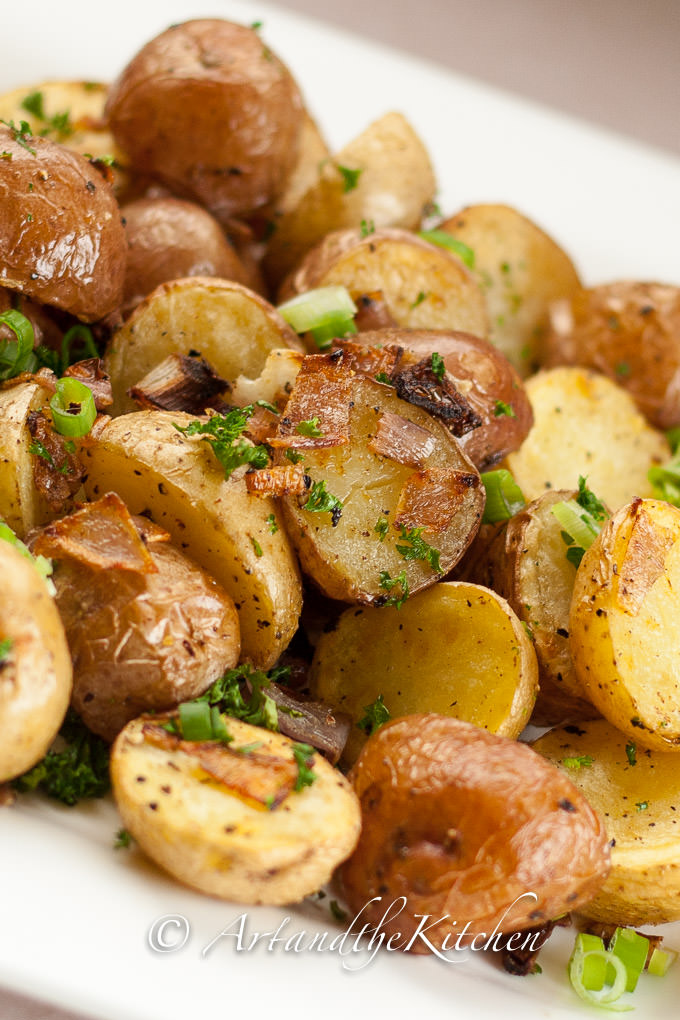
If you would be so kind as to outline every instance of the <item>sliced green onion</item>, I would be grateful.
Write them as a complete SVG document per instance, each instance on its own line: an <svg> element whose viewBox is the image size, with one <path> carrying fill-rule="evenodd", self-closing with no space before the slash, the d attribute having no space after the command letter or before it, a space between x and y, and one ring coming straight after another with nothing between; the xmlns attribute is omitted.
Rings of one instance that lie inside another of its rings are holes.
<svg viewBox="0 0 680 1020"><path fill-rule="evenodd" d="M653 488L653 495L658 499L663 500L680 507L680 458L676 453L674 457L663 465L651 467L648 472L648 479Z"/></svg>
<svg viewBox="0 0 680 1020"><path fill-rule="evenodd" d="M617 1002L626 989L628 977L625 964L615 955L605 950L601 939L581 933L577 937L567 968L569 979L576 993L585 1001L591 1005L602 1006L619 1011L630 1010L632 1006ZM605 989L604 980L609 981L610 986ZM597 987L600 977L603 983ZM595 938L598 945L591 942Z"/></svg>
<svg viewBox="0 0 680 1020"><path fill-rule="evenodd" d="M468 268L473 269L475 265L475 255L473 250L466 244L445 231L438 229L419 232L419 236L426 241L432 244L443 248L457 255Z"/></svg>
<svg viewBox="0 0 680 1020"><path fill-rule="evenodd" d="M323 350L331 346L333 340L337 338L342 338L353 335L357 333L357 329L352 318L339 318L328 324L310 331L317 346Z"/></svg>
<svg viewBox="0 0 680 1020"><path fill-rule="evenodd" d="M37 366L37 359L33 353L33 349L35 337L33 327L29 319L17 310L12 309L0 314L0 323L9 327L16 337L16 341L0 340L0 379L4 380L12 378L23 372L34 372Z"/></svg>
<svg viewBox="0 0 680 1020"><path fill-rule="evenodd" d="M4 540L16 548L18 552L32 563L45 582L49 592L52 596L56 594L56 589L51 578L53 570L53 565L51 560L41 555L35 556L31 553L27 546L18 538L10 526L5 521L0 521L0 540Z"/></svg>
<svg viewBox="0 0 680 1020"><path fill-rule="evenodd" d="M87 434L95 421L97 414L93 395L89 388L78 380L68 377L63 377L57 381L55 395L51 398L50 403L55 430L62 435L72 437L81 437Z"/></svg>
<svg viewBox="0 0 680 1020"><path fill-rule="evenodd" d="M523 508L526 502L522 492L510 472L505 469L500 469L480 474L486 491L486 503L482 523L495 523L509 519Z"/></svg>
<svg viewBox="0 0 680 1020"><path fill-rule="evenodd" d="M358 310L345 286L327 286L305 292L278 306L278 311L287 323L299 334L324 328L330 325L335 328L338 323L344 323L353 318Z"/></svg>
<svg viewBox="0 0 680 1020"><path fill-rule="evenodd" d="M626 969L627 974L626 991L631 992L635 990L640 976L645 966L649 949L649 940L632 929L618 927L615 931L609 944L609 952L620 959Z"/></svg>
<svg viewBox="0 0 680 1020"><path fill-rule="evenodd" d="M655 947L652 952L647 969L650 974L661 977L665 975L670 967L677 959L678 953L672 950L662 950Z"/></svg>
<svg viewBox="0 0 680 1020"><path fill-rule="evenodd" d="M224 718L220 712L219 707L216 705L211 707L211 711L210 715L212 735L213 739L222 741L226 743L233 739L227 729Z"/></svg>
<svg viewBox="0 0 680 1020"><path fill-rule="evenodd" d="M208 741L213 739L213 729L211 715L211 706L205 701L187 702L179 705L179 716L183 738L189 741Z"/></svg>
<svg viewBox="0 0 680 1020"><path fill-rule="evenodd" d="M557 502L552 508L552 512L565 532L569 534L573 540L572 544L579 546L585 550L590 547L595 538L599 534L600 526L589 513L577 504L575 500Z"/></svg>
<svg viewBox="0 0 680 1020"><path fill-rule="evenodd" d="M82 346L83 350L83 355L90 358L99 358L99 353L95 344L92 332L88 326L79 323L71 327L64 335L62 339L61 350L61 358L60 363L62 372L69 367L73 360L71 353L71 348L75 342L79 342Z"/></svg>

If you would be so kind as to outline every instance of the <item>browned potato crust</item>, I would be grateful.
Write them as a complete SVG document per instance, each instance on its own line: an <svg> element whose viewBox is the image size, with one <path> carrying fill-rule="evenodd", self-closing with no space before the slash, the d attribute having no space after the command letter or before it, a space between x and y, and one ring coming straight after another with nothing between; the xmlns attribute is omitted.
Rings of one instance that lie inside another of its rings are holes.
<svg viewBox="0 0 680 1020"><path fill-rule="evenodd" d="M0 151L7 154L0 162L0 285L23 293L44 304L53 305L87 322L103 318L118 308L122 298L125 269L126 241L118 207L110 187L87 160L62 146L41 137L19 135L14 131L0 124Z"/></svg>
<svg viewBox="0 0 680 1020"><path fill-rule="evenodd" d="M390 343L399 345L416 354L419 359L437 352L444 360L445 367L455 387L481 419L483 423L457 440L478 469L485 470L521 445L533 423L533 412L521 380L509 361L488 340L456 330L386 329L359 333L353 340L371 346Z"/></svg>
<svg viewBox="0 0 680 1020"><path fill-rule="evenodd" d="M238 663L240 644L238 618L232 600L211 576L172 546L155 543L148 548L158 572L142 573L119 569L92 569L72 559L61 560L55 568L56 601L65 628L74 667L73 705L92 731L111 741L128 722L145 711L166 709L201 694L225 671Z"/></svg>
<svg viewBox="0 0 680 1020"><path fill-rule="evenodd" d="M289 71L269 49L255 30L218 19L203 19L175 25L146 44L128 64L111 89L106 108L114 138L129 157L134 168L156 176L174 191L200 201L222 220L251 213L271 201L284 189L297 158L304 113L300 92Z"/></svg>
<svg viewBox="0 0 680 1020"><path fill-rule="evenodd" d="M172 280L197 276L222 278L235 281L252 288L256 285L252 273L248 272L217 221L204 209L195 203L170 197L141 198L121 208L128 242L123 313L127 314L160 284Z"/></svg>
<svg viewBox="0 0 680 1020"><path fill-rule="evenodd" d="M387 935L400 931L405 939L400 946L421 953L427 950L419 938L404 945L418 931L418 914L442 919L428 928L427 937L436 948L451 950L466 921L464 944L475 934L516 931L556 917L589 901L609 874L609 845L603 822L568 778L525 745L503 738L456 719L432 714L410 716L384 726L369 740L350 775L362 805L363 830L355 852L339 872L350 909L362 912L362 922L380 922L388 906L400 897L407 898L404 910L381 926Z"/></svg>
<svg viewBox="0 0 680 1020"><path fill-rule="evenodd" d="M667 429L680 424L680 288L656 283L621 281L578 291L570 301L560 301L551 312L551 330L545 340L541 361L544 366L583 365L607 375L630 393L642 413L658 428Z"/></svg>

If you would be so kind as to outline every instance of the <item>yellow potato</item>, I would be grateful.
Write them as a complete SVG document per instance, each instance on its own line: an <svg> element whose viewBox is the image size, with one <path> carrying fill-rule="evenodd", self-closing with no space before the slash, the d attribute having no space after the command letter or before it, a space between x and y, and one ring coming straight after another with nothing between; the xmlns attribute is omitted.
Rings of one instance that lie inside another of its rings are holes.
<svg viewBox="0 0 680 1020"><path fill-rule="evenodd" d="M0 519L4 520L22 540L30 530L50 519L50 513L46 503L35 487L33 476L33 455L30 451L32 440L27 423L30 412L39 410L49 401L51 393L36 381L20 383L0 391Z"/></svg>
<svg viewBox="0 0 680 1020"><path fill-rule="evenodd" d="M519 619L504 599L482 586L458 582L440 583L408 600L401 609L368 607L347 609L330 632L322 635L316 648L309 681L314 696L351 715L356 724L364 717L365 708L381 696L392 717L431 712L456 717L503 736L517 738L530 717L538 688L538 669L532 644ZM354 762L365 740L365 734L355 726L351 731L345 751L345 760Z"/></svg>

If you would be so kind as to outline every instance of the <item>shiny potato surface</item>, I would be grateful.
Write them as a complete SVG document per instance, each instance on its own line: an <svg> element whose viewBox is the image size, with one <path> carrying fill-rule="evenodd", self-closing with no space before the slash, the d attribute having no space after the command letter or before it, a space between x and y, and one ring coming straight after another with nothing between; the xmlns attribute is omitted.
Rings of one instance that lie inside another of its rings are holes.
<svg viewBox="0 0 680 1020"><path fill-rule="evenodd" d="M362 806L363 830L356 849L339 873L351 911L362 911L362 921L380 921L387 907L400 897L407 899L403 912L382 925L387 934L400 931L406 940L418 930L418 914L441 920L428 928L428 939L439 949L451 948L466 921L466 937L498 931L512 932L558 916L587 902L597 891L609 872L609 843L602 820L568 778L524 744L493 735L466 722L438 715L415 715L384 725L368 742L350 775ZM421 953L428 950L418 938L409 948Z"/></svg>

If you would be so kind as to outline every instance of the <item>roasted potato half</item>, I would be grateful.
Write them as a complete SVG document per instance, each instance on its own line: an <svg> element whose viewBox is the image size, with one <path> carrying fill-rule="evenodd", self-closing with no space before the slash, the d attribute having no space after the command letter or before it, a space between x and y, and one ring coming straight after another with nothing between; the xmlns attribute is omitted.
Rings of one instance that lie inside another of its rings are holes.
<svg viewBox="0 0 680 1020"><path fill-rule="evenodd" d="M248 903L284 904L298 902L329 880L335 868L353 851L360 829L360 807L348 781L316 752L281 735L225 717L230 743L185 741L161 728L158 717L147 716L130 723L118 737L111 755L111 776L115 798L125 826L148 856L177 879L212 896Z"/></svg>
<svg viewBox="0 0 680 1020"><path fill-rule="evenodd" d="M610 377L630 393L638 407L652 425L665 430L680 424L679 376L680 372L680 287L654 283L620 281L578 291L557 303L551 311L551 328L542 342L541 362L544 366L571 365L586 366Z"/></svg>
<svg viewBox="0 0 680 1020"><path fill-rule="evenodd" d="M351 715L356 725L365 715L365 709L381 696L391 718L433 712L465 720L496 734L517 738L531 715L538 687L538 670L532 644L520 622L505 600L486 588L473 584L451 582L438 584L408 600L402 608L347 608L330 632L323 634L317 644L309 676L310 688L314 696ZM350 734L344 753L345 761L354 762L365 740L365 734L355 725Z"/></svg>
<svg viewBox="0 0 680 1020"><path fill-rule="evenodd" d="M533 747L562 770L604 820L607 834L612 843L610 875L593 899L578 909L586 917L609 924L633 926L664 923L680 919L680 843L678 839L679 813L677 758L675 754L643 748L602 718L550 731L534 742Z"/></svg>
<svg viewBox="0 0 680 1020"><path fill-rule="evenodd" d="M499 204L480 204L467 207L441 224L440 228L468 246L474 254L474 270L483 286L489 314L491 340L509 359L522 375L528 375L536 361L541 339L548 327L550 305L557 299L571 298L580 287L580 278L568 254L535 223L512 207Z"/></svg>
<svg viewBox="0 0 680 1020"><path fill-rule="evenodd" d="M427 953L426 940L416 935L420 917L428 917L427 940L441 951L453 950L457 939L481 949L476 938L529 928L583 905L598 891L609 871L609 843L603 822L569 778L526 745L505 739L457 719L436 715L413 715L387 724L370 738L350 775L361 803L364 821L358 847L339 872L350 910L362 912L362 922L379 922L387 937L401 932L400 948ZM391 904L397 905L404 896L403 910L393 910L387 923L383 915Z"/></svg>
<svg viewBox="0 0 680 1020"><path fill-rule="evenodd" d="M301 383L299 374L274 444L287 444L277 450L277 461L285 465L288 450L301 457L307 488L302 495L285 495L282 500L284 521L304 571L327 596L344 601L379 604L399 600L431 584L455 565L474 536L482 516L485 494L478 474L446 428L425 410L399 398L392 387L351 373L338 381L338 388L328 387L318 399L313 395L320 439L308 442L288 423ZM391 438L414 434L416 445L405 452L390 445ZM338 419L343 419L344 430L331 437ZM327 362L332 375L334 354ZM292 429L292 435L282 436L282 429Z"/></svg>
<svg viewBox="0 0 680 1020"><path fill-rule="evenodd" d="M29 560L6 541L0 541L0 568L3 577L4 593L0 602L0 641L3 645L0 660L0 784L10 780L31 768L44 756L62 724L70 700L72 680L71 659L62 623L53 599L44 580Z"/></svg>
<svg viewBox="0 0 680 1020"><path fill-rule="evenodd" d="M271 350L287 346L299 350L301 346L295 334L279 314L264 298L237 282L207 277L192 277L161 284L142 302L112 338L106 356L106 366L111 378L114 402L111 412L115 416L138 408L127 392L170 354L188 354L193 350L199 352L220 377L230 381L242 375L252 378L260 374Z"/></svg>
<svg viewBox="0 0 680 1020"><path fill-rule="evenodd" d="M232 598L238 611L243 658L264 669L274 664L297 628L301 604L301 587L297 565L272 498L248 494L244 478L245 468L239 468L225 481L224 472L207 443L186 438L174 426L189 424L191 416L177 412L143 411L110 420L98 435L97 442L82 451L87 469L86 491L92 500L110 491L118 493L132 513L146 513L170 534L175 545L211 574ZM279 526L274 534L269 522L272 513Z"/></svg>
<svg viewBox="0 0 680 1020"><path fill-rule="evenodd" d="M0 518L6 522L22 540L31 529L46 522L50 516L49 508L35 486L33 474L33 455L30 450L32 439L27 425L29 413L40 409L51 398L51 393L37 381L26 381L0 390Z"/></svg>
<svg viewBox="0 0 680 1020"><path fill-rule="evenodd" d="M3 154L0 199L0 285L67 312L86 322L98 320L117 310L121 303L125 273L126 241L119 210L111 187L85 158L46 138L31 135L3 124L0 128L0 150Z"/></svg>
<svg viewBox="0 0 680 1020"><path fill-rule="evenodd" d="M663 501L636 499L605 522L599 535L585 554L577 572L570 613L570 644L577 675L590 700L613 725L644 747L680 752L680 660L678 656L678 620L680 616L680 510Z"/></svg>
<svg viewBox="0 0 680 1020"><path fill-rule="evenodd" d="M432 245L406 230L381 229L364 236L360 230L345 230L328 235L304 257L299 267L283 284L279 297L282 302L314 288L332 285L344 285L356 300L363 294L380 293L388 314L396 325L417 329L461 330L482 337L488 336L488 319L483 292L472 274L458 258L442 248Z"/></svg>
<svg viewBox="0 0 680 1020"><path fill-rule="evenodd" d="M577 568L567 558L567 546L562 536L563 529L552 511L556 503L575 498L575 491L551 490L530 503L492 533L478 536L461 566L461 572L467 579L489 587L505 598L531 634L538 663L540 687L532 721L541 725L557 724L569 718L577 719L589 718L599 714L587 698L574 668L569 641L569 615Z"/></svg>
<svg viewBox="0 0 680 1020"><path fill-rule="evenodd" d="M575 367L564 367L541 372L524 383L534 412L534 425L520 448L507 457L507 465L528 501L533 500L547 489L569 489L574 487L579 475L587 476L589 487L614 511L637 496L652 496L652 487L647 476L650 467L670 458L670 448L664 436L648 424L636 408L631 397L608 378L592 371Z"/></svg>
<svg viewBox="0 0 680 1020"><path fill-rule="evenodd" d="M271 285L276 286L300 261L304 255L330 233L348 228L360 228L363 221L365 229L395 227L411 230L418 228L425 206L434 198L436 183L429 155L414 129L402 114L391 112L377 120L333 157L318 163L314 181L301 197L296 206L274 221L274 231L265 255L264 268Z"/></svg>

